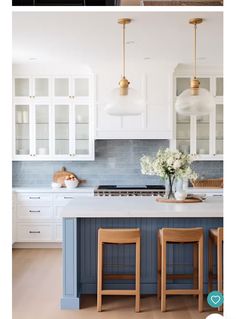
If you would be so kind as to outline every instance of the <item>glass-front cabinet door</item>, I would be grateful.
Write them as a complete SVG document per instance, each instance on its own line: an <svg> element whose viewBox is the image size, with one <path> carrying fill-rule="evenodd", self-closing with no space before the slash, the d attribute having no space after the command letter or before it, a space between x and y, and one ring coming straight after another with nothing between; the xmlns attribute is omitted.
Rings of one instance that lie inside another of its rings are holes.
<svg viewBox="0 0 236 319"><path fill-rule="evenodd" d="M15 137L13 154L18 156L19 157L23 157L28 156L31 154L30 145L31 147L30 140L31 136L30 121L30 105L28 104L15 104L14 107L14 139Z"/></svg>
<svg viewBox="0 0 236 319"><path fill-rule="evenodd" d="M68 77L55 77L53 80L53 96L55 99L64 98L70 98L71 96L70 82L70 78Z"/></svg>
<svg viewBox="0 0 236 319"><path fill-rule="evenodd" d="M215 99L215 110L210 114L202 116L186 116L178 114L174 111L175 135L175 140L171 143L173 148L177 148L185 153L191 154L196 156L196 159L222 159L223 151L223 77L214 75L214 76L199 77L201 87L209 90ZM190 84L190 76L175 76L175 91L174 103L175 105L176 98L185 90L189 88Z"/></svg>
<svg viewBox="0 0 236 319"><path fill-rule="evenodd" d="M44 157L49 155L50 153L50 105L46 104L35 104L35 152L38 157Z"/></svg>
<svg viewBox="0 0 236 319"><path fill-rule="evenodd" d="M90 95L90 83L89 78L85 77L86 78L80 77L82 78L77 77L73 77L72 80L72 96L76 99L85 99L89 97Z"/></svg>
<svg viewBox="0 0 236 319"><path fill-rule="evenodd" d="M13 89L13 97L18 98L29 98L31 94L31 87L30 83L31 81L30 77L16 77L18 78L14 78Z"/></svg>
<svg viewBox="0 0 236 319"><path fill-rule="evenodd" d="M197 116L196 119L196 152L194 152L198 155L206 155L211 153L210 144L211 135L210 132L210 115L206 115L202 116Z"/></svg>
<svg viewBox="0 0 236 319"><path fill-rule="evenodd" d="M190 133L191 131L191 117L178 114L176 114L176 148L183 152L187 154L191 153Z"/></svg>
<svg viewBox="0 0 236 319"><path fill-rule="evenodd" d="M53 144L53 152L55 156L63 156L67 157L71 154L70 145L70 112L71 112L70 108L70 104L55 104L54 107L54 120L53 118L54 123Z"/></svg>
<svg viewBox="0 0 236 319"><path fill-rule="evenodd" d="M223 144L224 138L223 133L224 129L223 118L223 104L216 104L216 137L215 150L215 154L218 155L223 155Z"/></svg>
<svg viewBox="0 0 236 319"><path fill-rule="evenodd" d="M40 99L46 98L46 99L50 97L50 91L51 87L50 83L51 83L49 78L45 77L36 77L32 79L33 83L33 98Z"/></svg>
<svg viewBox="0 0 236 319"><path fill-rule="evenodd" d="M90 145L90 133L89 112L89 105L75 105L75 115L74 119L75 125L75 154L78 155L88 155L90 150L89 151Z"/></svg>

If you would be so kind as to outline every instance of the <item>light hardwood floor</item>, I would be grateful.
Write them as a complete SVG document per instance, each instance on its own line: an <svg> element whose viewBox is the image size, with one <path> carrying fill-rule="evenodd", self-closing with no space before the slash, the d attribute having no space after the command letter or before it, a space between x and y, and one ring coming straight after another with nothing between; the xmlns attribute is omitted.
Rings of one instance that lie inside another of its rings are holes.
<svg viewBox="0 0 236 319"><path fill-rule="evenodd" d="M160 313L160 303L155 296L143 296L141 299L141 313L134 313L134 298L125 296L108 296L104 298L103 308L104 312L98 313L96 309L96 295L84 295L81 299L81 310L77 311L60 310L61 284L61 249L13 249L13 319L92 319L96 318L107 319L113 319L124 318L135 319L139 318L144 319L201 319L206 318L210 311L209 307L204 303L205 312L199 313L197 309L197 299L191 296L172 296L168 297L167 302L168 312L164 313Z"/></svg>

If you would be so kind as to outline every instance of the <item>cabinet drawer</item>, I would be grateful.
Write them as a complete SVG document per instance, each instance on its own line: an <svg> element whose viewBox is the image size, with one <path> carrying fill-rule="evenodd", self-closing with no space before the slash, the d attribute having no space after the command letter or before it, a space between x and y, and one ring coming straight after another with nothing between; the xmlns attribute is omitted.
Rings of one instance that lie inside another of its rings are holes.
<svg viewBox="0 0 236 319"><path fill-rule="evenodd" d="M93 196L93 193L66 193L62 194L54 194L54 201L55 205L62 206L66 205L68 203L72 200L79 197L89 197Z"/></svg>
<svg viewBox="0 0 236 319"><path fill-rule="evenodd" d="M50 224L17 224L16 230L17 234L17 241L20 242L25 242L23 241L31 242L50 241L54 240L53 239L53 226Z"/></svg>
<svg viewBox="0 0 236 319"><path fill-rule="evenodd" d="M42 206L43 207L35 206L18 206L17 209L17 218L20 219L27 219L31 220L38 219L49 219L53 218L53 209L52 207Z"/></svg>
<svg viewBox="0 0 236 319"><path fill-rule="evenodd" d="M62 225L61 224L57 224L56 227L56 241L62 242Z"/></svg>
<svg viewBox="0 0 236 319"><path fill-rule="evenodd" d="M36 203L40 203L40 205L48 205L49 202L52 202L52 194L38 193L27 193L29 194L23 193L19 193L21 194L17 194L17 205L31 205L31 204L35 205Z"/></svg>

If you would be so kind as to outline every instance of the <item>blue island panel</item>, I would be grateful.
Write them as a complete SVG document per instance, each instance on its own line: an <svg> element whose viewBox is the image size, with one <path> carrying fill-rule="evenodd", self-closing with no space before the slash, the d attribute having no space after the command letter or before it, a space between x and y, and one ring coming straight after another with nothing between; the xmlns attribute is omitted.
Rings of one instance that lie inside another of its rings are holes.
<svg viewBox="0 0 236 319"><path fill-rule="evenodd" d="M97 238L98 228L140 228L141 232L141 294L155 294L157 290L157 230L164 227L189 228L200 227L204 227L204 287L205 293L207 292L208 274L208 229L215 228L223 226L223 218L80 218L63 218L63 296L61 300L61 309L78 309L80 294L96 294L97 262ZM104 258L104 265L105 273L134 273L135 259L135 251L133 245L105 245ZM186 274L191 273L193 268L192 263L193 250L191 244L169 244L167 255L168 260L167 265L168 273L182 273ZM105 282L104 287L108 289L129 289L135 286L131 281L113 281ZM172 280L168 282L168 288L178 289L183 288L192 288L192 280Z"/></svg>

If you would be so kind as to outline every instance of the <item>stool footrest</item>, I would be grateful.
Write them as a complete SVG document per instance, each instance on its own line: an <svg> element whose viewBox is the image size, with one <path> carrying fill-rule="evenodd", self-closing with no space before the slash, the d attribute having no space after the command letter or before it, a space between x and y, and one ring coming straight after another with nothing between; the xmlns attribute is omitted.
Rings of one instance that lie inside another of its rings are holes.
<svg viewBox="0 0 236 319"><path fill-rule="evenodd" d="M167 279L192 279L194 276L194 274L168 274L166 275Z"/></svg>
<svg viewBox="0 0 236 319"><path fill-rule="evenodd" d="M101 295L136 295L136 290L102 290L101 293Z"/></svg>
<svg viewBox="0 0 236 319"><path fill-rule="evenodd" d="M196 295L200 294L200 290L196 289L172 289L174 290L170 289L172 290L166 290L165 293L167 295Z"/></svg>
<svg viewBox="0 0 236 319"><path fill-rule="evenodd" d="M103 276L104 280L111 280L115 279L124 280L133 280L135 279L135 275L133 274L104 274Z"/></svg>

